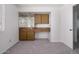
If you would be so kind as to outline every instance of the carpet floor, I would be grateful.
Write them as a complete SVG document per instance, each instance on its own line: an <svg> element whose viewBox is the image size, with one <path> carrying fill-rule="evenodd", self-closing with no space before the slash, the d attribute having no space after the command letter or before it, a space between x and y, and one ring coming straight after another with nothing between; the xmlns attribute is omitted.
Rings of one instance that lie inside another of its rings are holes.
<svg viewBox="0 0 79 59"><path fill-rule="evenodd" d="M64 44L59 42L58 43L54 42L50 42L47 40L36 40L34 41L21 41L8 50L4 53L7 54L73 54L77 53L70 48Z"/></svg>

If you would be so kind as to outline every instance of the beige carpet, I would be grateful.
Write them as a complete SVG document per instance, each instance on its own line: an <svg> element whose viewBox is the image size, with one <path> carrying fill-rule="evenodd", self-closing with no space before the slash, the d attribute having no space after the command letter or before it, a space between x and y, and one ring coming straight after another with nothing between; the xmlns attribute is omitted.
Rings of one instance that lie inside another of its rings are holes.
<svg viewBox="0 0 79 59"><path fill-rule="evenodd" d="M6 50L5 54L69 54L76 53L69 48L69 47L64 44L59 42L60 43L52 43L47 40L36 40L34 41L21 41L7 51Z"/></svg>

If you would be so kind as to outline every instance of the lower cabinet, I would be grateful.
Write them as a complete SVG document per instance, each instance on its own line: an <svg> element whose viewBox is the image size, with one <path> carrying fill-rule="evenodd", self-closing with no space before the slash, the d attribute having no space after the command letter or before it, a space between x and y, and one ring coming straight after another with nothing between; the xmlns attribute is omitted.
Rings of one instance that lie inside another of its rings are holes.
<svg viewBox="0 0 79 59"><path fill-rule="evenodd" d="M35 40L35 31L34 33L33 29L29 28L19 28L19 39L22 41L30 41Z"/></svg>

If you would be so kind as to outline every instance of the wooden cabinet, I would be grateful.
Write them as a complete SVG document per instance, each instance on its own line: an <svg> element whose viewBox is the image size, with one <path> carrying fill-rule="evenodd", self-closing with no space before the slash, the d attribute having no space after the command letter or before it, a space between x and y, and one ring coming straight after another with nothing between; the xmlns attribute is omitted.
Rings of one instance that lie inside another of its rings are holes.
<svg viewBox="0 0 79 59"><path fill-rule="evenodd" d="M49 22L49 15L47 14L42 14L41 16L41 20L42 24L48 24Z"/></svg>
<svg viewBox="0 0 79 59"><path fill-rule="evenodd" d="M35 24L48 24L49 22L49 15L47 14L35 14Z"/></svg>
<svg viewBox="0 0 79 59"><path fill-rule="evenodd" d="M19 28L19 38L21 41L25 41L30 40L28 41L35 40L35 34L33 30L34 29L28 28Z"/></svg>
<svg viewBox="0 0 79 59"><path fill-rule="evenodd" d="M20 28L19 31L19 39L22 40L26 40L26 29L24 28Z"/></svg>
<svg viewBox="0 0 79 59"><path fill-rule="evenodd" d="M33 29L29 28L27 28L26 34L27 32L26 39L29 40L35 40L35 34Z"/></svg>
<svg viewBox="0 0 79 59"><path fill-rule="evenodd" d="M35 24L41 24L41 15L40 14L36 14L35 17Z"/></svg>

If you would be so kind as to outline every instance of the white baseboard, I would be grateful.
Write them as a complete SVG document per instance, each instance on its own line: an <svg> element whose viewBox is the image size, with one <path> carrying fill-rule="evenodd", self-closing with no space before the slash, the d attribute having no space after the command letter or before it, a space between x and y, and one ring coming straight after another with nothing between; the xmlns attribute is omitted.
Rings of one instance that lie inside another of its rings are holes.
<svg viewBox="0 0 79 59"><path fill-rule="evenodd" d="M3 54L9 49L19 42L18 40L17 42L16 42L10 46L5 49L1 51L0 50L0 54Z"/></svg>

